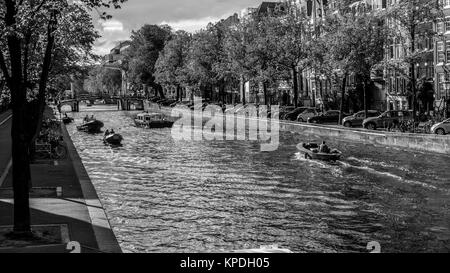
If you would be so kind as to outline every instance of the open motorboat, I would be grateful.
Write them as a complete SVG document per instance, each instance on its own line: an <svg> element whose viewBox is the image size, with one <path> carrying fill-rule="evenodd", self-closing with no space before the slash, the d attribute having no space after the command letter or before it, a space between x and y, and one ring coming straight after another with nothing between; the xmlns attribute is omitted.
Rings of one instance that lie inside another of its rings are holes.
<svg viewBox="0 0 450 273"><path fill-rule="evenodd" d="M123 139L122 135L116 133L113 133L105 135L103 140L105 144L117 145L121 145L121 143Z"/></svg>
<svg viewBox="0 0 450 273"><path fill-rule="evenodd" d="M139 113L134 120L137 127L150 128L163 128L172 127L174 123L174 121L169 120L167 116L161 113Z"/></svg>
<svg viewBox="0 0 450 273"><path fill-rule="evenodd" d="M79 126L77 126L77 130L89 133L99 133L103 127L105 125L101 121L94 119L91 120L87 121L86 122Z"/></svg>
<svg viewBox="0 0 450 273"><path fill-rule="evenodd" d="M315 143L302 143L297 145L297 149L302 152L304 153L306 159L320 160L325 161L336 161L340 159L343 153L339 151L334 149L329 153L320 153L319 150L319 145Z"/></svg>
<svg viewBox="0 0 450 273"><path fill-rule="evenodd" d="M69 117L65 116L67 117L63 117L62 120L64 124L69 124L73 122L74 120L73 118Z"/></svg>

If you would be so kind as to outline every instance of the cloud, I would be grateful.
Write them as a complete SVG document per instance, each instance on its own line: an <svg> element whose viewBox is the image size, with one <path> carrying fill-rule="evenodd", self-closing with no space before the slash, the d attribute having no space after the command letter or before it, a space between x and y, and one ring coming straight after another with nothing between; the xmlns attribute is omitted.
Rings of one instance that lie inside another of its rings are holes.
<svg viewBox="0 0 450 273"><path fill-rule="evenodd" d="M165 24L170 26L175 30L185 30L185 31L193 33L201 29L206 27L210 22L216 22L220 20L222 18L214 17L203 17L205 18L195 19L191 19L175 21L169 22L163 21L159 24Z"/></svg>
<svg viewBox="0 0 450 273"><path fill-rule="evenodd" d="M98 54L107 54L120 41L129 39L132 30L137 30L145 24L167 24L176 30L182 29L190 32L194 32L202 28L206 27L209 22L214 22L227 17L236 12L238 13L243 9L249 7L255 7L261 4L262 0L150 0L129 0L124 3L121 9L117 9L99 10L105 11L113 16L113 19L106 21L96 21L99 18L98 13L93 13L93 17L97 28L102 36L95 45L95 52Z"/></svg>
<svg viewBox="0 0 450 273"><path fill-rule="evenodd" d="M94 45L94 53L100 55L104 55L109 54L110 50L118 44L118 42L129 39L131 31L129 29L125 28L124 24L120 21L116 19L105 20L99 19L96 26L102 37L98 39Z"/></svg>
<svg viewBox="0 0 450 273"><path fill-rule="evenodd" d="M103 32L123 32L124 28L123 23L117 20L114 19L105 21L101 20L99 23L102 28Z"/></svg>

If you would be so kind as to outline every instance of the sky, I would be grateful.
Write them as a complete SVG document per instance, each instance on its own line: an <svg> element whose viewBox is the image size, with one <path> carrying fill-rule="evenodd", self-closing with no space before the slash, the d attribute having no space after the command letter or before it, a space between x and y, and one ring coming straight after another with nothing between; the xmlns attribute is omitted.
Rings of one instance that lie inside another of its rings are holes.
<svg viewBox="0 0 450 273"><path fill-rule="evenodd" d="M101 55L107 54L119 41L127 40L130 36L132 30L136 30L145 24L167 24L176 30L185 30L190 32L194 32L204 27L210 22L214 22L240 12L244 9L250 7L257 7L263 0L127 0L119 10L107 10L113 17L111 20L105 21L99 19L98 15L94 14L93 19L102 37L96 41L94 52Z"/></svg>

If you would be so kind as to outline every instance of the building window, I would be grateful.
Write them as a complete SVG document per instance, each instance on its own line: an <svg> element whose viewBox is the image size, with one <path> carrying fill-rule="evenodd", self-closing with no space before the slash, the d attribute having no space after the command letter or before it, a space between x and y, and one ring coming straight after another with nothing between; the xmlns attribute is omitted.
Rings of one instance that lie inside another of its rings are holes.
<svg viewBox="0 0 450 273"><path fill-rule="evenodd" d="M443 34L445 31L445 26L443 22L438 22L436 25L436 32L440 34Z"/></svg>
<svg viewBox="0 0 450 273"><path fill-rule="evenodd" d="M445 7L449 7L450 5L450 0L442 0L440 1L443 6Z"/></svg>
<svg viewBox="0 0 450 273"><path fill-rule="evenodd" d="M445 61L444 45L445 44L441 41L437 43L437 63L444 63Z"/></svg>
<svg viewBox="0 0 450 273"><path fill-rule="evenodd" d="M445 31L450 31L450 17L446 17L445 20Z"/></svg>
<svg viewBox="0 0 450 273"><path fill-rule="evenodd" d="M446 41L446 49L447 63L450 59L450 40Z"/></svg>
<svg viewBox="0 0 450 273"><path fill-rule="evenodd" d="M438 76L438 91L436 94L436 99L439 100L446 96L446 95L450 93L450 76L449 74L447 78L445 75L445 73L439 73Z"/></svg>

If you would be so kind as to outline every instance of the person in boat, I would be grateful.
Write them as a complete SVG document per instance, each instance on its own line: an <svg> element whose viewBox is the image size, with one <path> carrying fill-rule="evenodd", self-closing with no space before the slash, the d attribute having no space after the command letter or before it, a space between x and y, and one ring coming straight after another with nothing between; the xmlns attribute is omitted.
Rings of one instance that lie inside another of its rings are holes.
<svg viewBox="0 0 450 273"><path fill-rule="evenodd" d="M323 153L328 154L331 152L330 148L327 146L325 141L323 141L321 145L319 147L319 153Z"/></svg>
<svg viewBox="0 0 450 273"><path fill-rule="evenodd" d="M111 132L107 129L104 134L104 137L108 136L110 133Z"/></svg>
<svg viewBox="0 0 450 273"><path fill-rule="evenodd" d="M110 134L115 134L115 133L114 129L111 129L110 132Z"/></svg>
<svg viewBox="0 0 450 273"><path fill-rule="evenodd" d="M94 121L95 120L94 115L91 115L90 121Z"/></svg>
<svg viewBox="0 0 450 273"><path fill-rule="evenodd" d="M85 122L88 122L89 121L89 117L87 114L84 119Z"/></svg>

